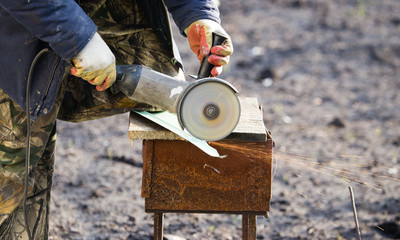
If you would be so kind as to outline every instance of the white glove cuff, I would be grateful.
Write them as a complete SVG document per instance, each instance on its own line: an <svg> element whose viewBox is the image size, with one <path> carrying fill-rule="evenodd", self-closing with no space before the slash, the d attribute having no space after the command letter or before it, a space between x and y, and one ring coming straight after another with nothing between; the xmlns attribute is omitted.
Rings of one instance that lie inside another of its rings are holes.
<svg viewBox="0 0 400 240"><path fill-rule="evenodd" d="M106 67L115 62L115 57L107 45L98 33L96 32L93 37L88 43L74 59L78 61L81 67L84 68L86 72L94 71L106 68Z"/></svg>

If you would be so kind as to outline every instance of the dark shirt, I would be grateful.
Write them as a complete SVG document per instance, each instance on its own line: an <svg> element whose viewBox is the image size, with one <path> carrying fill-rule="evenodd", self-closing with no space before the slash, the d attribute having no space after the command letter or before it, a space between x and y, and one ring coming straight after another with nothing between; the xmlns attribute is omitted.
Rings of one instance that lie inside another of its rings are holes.
<svg viewBox="0 0 400 240"><path fill-rule="evenodd" d="M30 114L34 119L38 116L46 114L53 106L58 92L60 88L65 68L69 61L83 49L97 30L97 27L74 0L0 0L0 51L1 55L0 60L0 88L25 110L25 97L27 78L32 61L42 49L47 48L52 50L41 57L33 72L30 96L31 101L30 108ZM213 0L202 1L198 0L164 0L181 32L191 23L199 19L209 19L219 22L219 11ZM162 11L155 7L153 17L161 16L155 11ZM155 3L161 0L150 0L145 2Z"/></svg>

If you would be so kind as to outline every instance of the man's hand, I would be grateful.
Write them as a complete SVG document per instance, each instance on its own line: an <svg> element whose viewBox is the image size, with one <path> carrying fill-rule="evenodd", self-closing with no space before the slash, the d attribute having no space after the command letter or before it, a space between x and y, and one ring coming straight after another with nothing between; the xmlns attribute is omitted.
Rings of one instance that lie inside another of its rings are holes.
<svg viewBox="0 0 400 240"><path fill-rule="evenodd" d="M211 55L209 56L208 61L215 66L211 71L211 75L218 76L222 71L222 66L229 62L229 56L233 53L233 49L231 40L229 36L221 26L216 22L208 19L204 19L193 22L185 31L192 51L196 54L198 59L202 61L204 57L208 56L211 50ZM227 39L223 45L218 45L211 48L212 44L212 33L215 32L227 37Z"/></svg>
<svg viewBox="0 0 400 240"><path fill-rule="evenodd" d="M92 85L96 85L96 89L99 91L103 91L110 87L114 83L116 78L116 74L115 57L109 48L97 32L93 37L80 53L72 59L74 66L71 70L71 74L77 77L79 77L87 81Z"/></svg>

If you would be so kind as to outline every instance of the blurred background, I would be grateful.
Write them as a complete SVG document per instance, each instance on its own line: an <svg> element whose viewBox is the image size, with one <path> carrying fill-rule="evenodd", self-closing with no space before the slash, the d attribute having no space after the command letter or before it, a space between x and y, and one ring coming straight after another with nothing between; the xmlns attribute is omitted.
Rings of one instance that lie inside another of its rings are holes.
<svg viewBox="0 0 400 240"><path fill-rule="evenodd" d="M357 239L348 187L353 186L362 236L366 239L400 239L400 8L400 1L396 0L246 0L221 0L220 10L223 26L233 39L234 51L230 63L220 77L232 83L239 91L241 96L256 97L264 111L264 121L276 144L274 154L271 211L268 218L257 217L257 239ZM153 239L152 215L144 213L144 201L140 196L142 162L140 141L130 142L128 136L128 113L112 117L78 124L58 122L58 142L51 214L51 239ZM237 215L166 214L164 228L166 239L241 239L241 217ZM199 64L185 41L174 26L175 37L181 53L187 74L196 74Z"/></svg>

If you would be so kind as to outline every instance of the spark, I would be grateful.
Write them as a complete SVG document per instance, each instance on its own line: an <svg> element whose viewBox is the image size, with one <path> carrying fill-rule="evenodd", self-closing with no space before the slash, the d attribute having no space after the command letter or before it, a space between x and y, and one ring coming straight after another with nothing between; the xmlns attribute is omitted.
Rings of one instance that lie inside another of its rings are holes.
<svg viewBox="0 0 400 240"><path fill-rule="evenodd" d="M211 168L213 170L217 173L220 174L220 170L219 172L215 167L213 167L207 164L204 164L203 168L205 169L207 167Z"/></svg>

